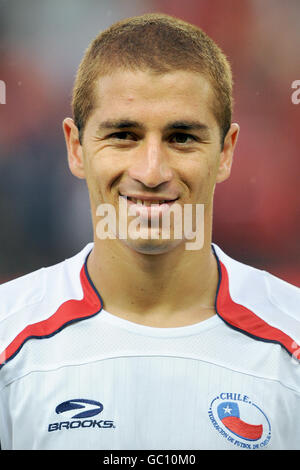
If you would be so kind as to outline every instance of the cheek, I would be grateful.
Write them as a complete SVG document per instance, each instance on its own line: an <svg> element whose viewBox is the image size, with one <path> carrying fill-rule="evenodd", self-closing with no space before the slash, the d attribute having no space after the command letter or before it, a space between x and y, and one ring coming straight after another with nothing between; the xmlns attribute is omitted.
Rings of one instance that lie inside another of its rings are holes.
<svg viewBox="0 0 300 470"><path fill-rule="evenodd" d="M85 177L88 190L91 203L94 207L99 204L102 191L102 178L100 177L101 171L100 165L87 155L85 157L85 166L84 164L85 172Z"/></svg>
<svg viewBox="0 0 300 470"><path fill-rule="evenodd" d="M213 192L216 181L217 168L215 159L203 157L200 163L196 165L189 165L189 168L185 168L184 174L182 174L182 178L186 183L189 187L191 192L191 196L203 202L210 200L211 196Z"/></svg>
<svg viewBox="0 0 300 470"><path fill-rule="evenodd" d="M117 183L120 179L123 173L123 170L119 168L119 166L110 162L106 159L98 157L94 158L92 158L87 165L86 172L86 180L91 200L94 206L98 205L101 203L107 203L112 202L112 197L118 195L117 187Z"/></svg>

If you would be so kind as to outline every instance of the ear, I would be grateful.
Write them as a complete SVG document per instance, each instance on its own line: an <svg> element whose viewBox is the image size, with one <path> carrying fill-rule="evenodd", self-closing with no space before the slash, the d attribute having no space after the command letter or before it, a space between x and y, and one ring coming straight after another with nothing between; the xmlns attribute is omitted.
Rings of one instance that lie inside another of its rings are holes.
<svg viewBox="0 0 300 470"><path fill-rule="evenodd" d="M239 132L240 129L238 124L232 123L230 128L225 137L223 149L220 155L220 161L216 181L218 183L225 181L230 175L233 159L234 150L236 145Z"/></svg>
<svg viewBox="0 0 300 470"><path fill-rule="evenodd" d="M66 118L63 122L63 128L68 155L68 162L70 170L73 175L81 179L85 178L84 166L83 157L83 150L79 140L79 133L77 128L72 118Z"/></svg>

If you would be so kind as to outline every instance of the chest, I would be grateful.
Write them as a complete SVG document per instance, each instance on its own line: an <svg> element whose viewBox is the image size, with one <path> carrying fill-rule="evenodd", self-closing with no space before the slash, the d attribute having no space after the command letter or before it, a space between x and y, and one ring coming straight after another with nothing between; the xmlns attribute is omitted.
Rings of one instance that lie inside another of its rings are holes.
<svg viewBox="0 0 300 470"><path fill-rule="evenodd" d="M279 382L256 377L199 360L176 357L152 356L134 356L102 360L91 363L63 367L53 370L32 372L6 387L2 392L1 398L4 411L3 424L7 430L7 446L14 442L15 448L71 449L253 449L257 448L278 449L298 448L300 443L299 399L297 394L282 386Z"/></svg>

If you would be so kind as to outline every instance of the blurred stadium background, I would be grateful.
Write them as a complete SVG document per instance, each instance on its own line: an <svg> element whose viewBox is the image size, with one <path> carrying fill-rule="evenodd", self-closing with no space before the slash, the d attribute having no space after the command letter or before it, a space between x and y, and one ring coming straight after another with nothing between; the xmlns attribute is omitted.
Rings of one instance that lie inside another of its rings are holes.
<svg viewBox="0 0 300 470"><path fill-rule="evenodd" d="M299 56L300 36L300 1L294 0L174 0L0 0L0 79L6 83L6 104L0 106L0 283L44 266L53 264L73 255L92 239L92 232L87 191L84 182L77 180L69 173L62 129L62 118L71 116L70 103L74 75L85 49L97 33L119 19L149 12L163 12L176 16L200 26L219 44L231 61L235 80L235 104L234 120L240 123L241 131L231 178L217 187L215 199L214 239L230 256L268 271L300 287L299 256L299 231L300 107L291 102L292 82L300 78Z"/></svg>

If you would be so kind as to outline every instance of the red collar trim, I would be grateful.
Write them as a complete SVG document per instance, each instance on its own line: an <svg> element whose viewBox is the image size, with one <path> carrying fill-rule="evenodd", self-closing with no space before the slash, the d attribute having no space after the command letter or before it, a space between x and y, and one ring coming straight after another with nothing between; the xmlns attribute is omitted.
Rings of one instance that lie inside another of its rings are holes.
<svg viewBox="0 0 300 470"><path fill-rule="evenodd" d="M295 357L295 354L300 347L293 339L278 328L273 327L259 317L251 310L244 306L233 301L230 294L229 285L229 278L227 270L224 264L216 257L219 270L219 283L217 291L215 306L218 316L231 327L257 340L276 343L281 345L287 352Z"/></svg>
<svg viewBox="0 0 300 470"><path fill-rule="evenodd" d="M67 326L78 321L91 317L99 313L103 307L103 302L93 286L88 274L85 262L80 272L80 279L83 291L83 298L80 300L68 300L61 304L57 310L48 318L39 322L28 325L21 331L0 355L0 368L7 362L17 355L25 343L30 339L40 339L52 337Z"/></svg>

